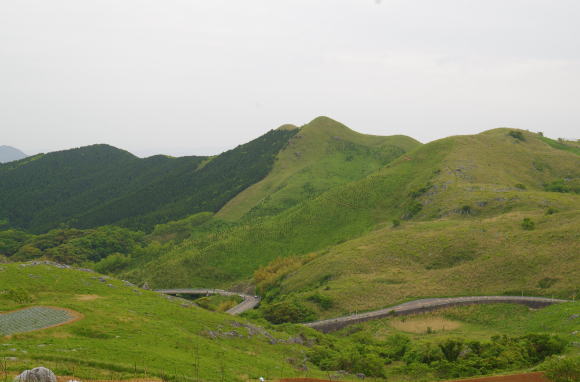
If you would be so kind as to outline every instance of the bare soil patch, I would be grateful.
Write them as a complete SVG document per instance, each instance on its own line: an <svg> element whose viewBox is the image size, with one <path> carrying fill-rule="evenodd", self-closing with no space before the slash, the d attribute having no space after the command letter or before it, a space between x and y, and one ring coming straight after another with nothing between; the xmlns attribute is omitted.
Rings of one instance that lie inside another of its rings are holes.
<svg viewBox="0 0 580 382"><path fill-rule="evenodd" d="M76 295L76 299L79 301L93 301L99 298L101 298L101 296L93 294L79 294L81 295Z"/></svg>
<svg viewBox="0 0 580 382"><path fill-rule="evenodd" d="M438 317L425 317L421 318L412 318L392 319L389 323L390 326L401 331L420 334L422 333L426 333L430 330L435 331L449 331L457 329L461 327L462 323Z"/></svg>
<svg viewBox="0 0 580 382"><path fill-rule="evenodd" d="M295 378L293 379L282 379L278 381L281 382L331 382L333 381L327 380L318 379L306 378Z"/></svg>
<svg viewBox="0 0 580 382"><path fill-rule="evenodd" d="M447 382L551 382L548 378L544 376L544 374L540 372L536 372L534 373L529 373L512 375L500 376L496 376L475 378L449 381Z"/></svg>
<svg viewBox="0 0 580 382"><path fill-rule="evenodd" d="M533 373L527 373L521 374L500 376L482 377L466 379L447 381L448 382L550 382L550 380L545 377L543 373L539 372ZM282 379L278 382L332 382L329 380L316 379L308 378L295 378L293 379Z"/></svg>

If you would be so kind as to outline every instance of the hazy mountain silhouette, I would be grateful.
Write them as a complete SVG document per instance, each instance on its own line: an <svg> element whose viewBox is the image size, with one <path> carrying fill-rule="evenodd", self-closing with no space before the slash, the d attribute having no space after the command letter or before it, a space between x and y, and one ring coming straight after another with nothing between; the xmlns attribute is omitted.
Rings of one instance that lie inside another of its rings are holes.
<svg viewBox="0 0 580 382"><path fill-rule="evenodd" d="M18 149L10 146L2 145L4 146L0 146L0 163L5 163L25 158L28 156Z"/></svg>

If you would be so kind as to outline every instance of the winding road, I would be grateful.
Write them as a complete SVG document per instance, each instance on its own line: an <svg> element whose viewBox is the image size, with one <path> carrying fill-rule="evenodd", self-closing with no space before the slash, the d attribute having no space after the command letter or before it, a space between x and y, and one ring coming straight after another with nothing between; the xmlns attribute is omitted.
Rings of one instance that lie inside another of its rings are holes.
<svg viewBox="0 0 580 382"><path fill-rule="evenodd" d="M208 295L215 294L225 296L238 296L243 298L243 301L225 312L231 315L238 315L244 312L255 308L260 303L261 299L259 296L254 296L246 294L216 289L208 289L201 288L197 289L169 289L155 290L157 292L169 295Z"/></svg>
<svg viewBox="0 0 580 382"><path fill-rule="evenodd" d="M387 317L422 313L454 306L500 303L508 303L524 305L533 308L541 308L558 303L564 303L569 301L559 299L536 297L514 296L472 296L468 297L436 298L420 299L404 303L387 308L369 312L349 315L337 318L318 321L302 324L326 333L338 330L349 325ZM241 296L244 301L225 312L232 315L237 315L254 308L261 302L260 297L217 289L165 289L158 292L170 295L205 295L216 294L226 296Z"/></svg>
<svg viewBox="0 0 580 382"><path fill-rule="evenodd" d="M304 325L326 333L338 330L349 325L382 318L392 316L408 315L426 312L454 306L482 304L503 303L521 304L533 308L541 308L558 303L563 303L569 301L556 299L537 297L503 296L472 296L470 297L438 298L420 299L397 305L384 309L341 317L332 319L322 320L304 324Z"/></svg>

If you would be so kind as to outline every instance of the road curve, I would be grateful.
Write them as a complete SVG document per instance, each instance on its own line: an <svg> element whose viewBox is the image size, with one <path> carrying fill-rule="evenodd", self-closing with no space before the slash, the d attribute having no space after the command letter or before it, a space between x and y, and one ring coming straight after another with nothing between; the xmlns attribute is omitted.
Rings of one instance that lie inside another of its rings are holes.
<svg viewBox="0 0 580 382"><path fill-rule="evenodd" d="M525 305L534 308L542 308L554 304L568 302L564 300L536 297L504 296L474 296L472 297L438 298L433 298L416 300L379 310L330 319L306 323L304 325L326 333L338 330L344 327L358 323L393 316L416 314L454 306L497 303L512 303Z"/></svg>
<svg viewBox="0 0 580 382"><path fill-rule="evenodd" d="M259 305L261 298L257 296L254 296L241 293L233 292L217 289L212 289L199 288L195 289L169 289L155 290L157 292L169 295L206 295L215 294L225 296L240 296L245 300L238 304L225 312L232 315L238 315L244 312L252 309Z"/></svg>

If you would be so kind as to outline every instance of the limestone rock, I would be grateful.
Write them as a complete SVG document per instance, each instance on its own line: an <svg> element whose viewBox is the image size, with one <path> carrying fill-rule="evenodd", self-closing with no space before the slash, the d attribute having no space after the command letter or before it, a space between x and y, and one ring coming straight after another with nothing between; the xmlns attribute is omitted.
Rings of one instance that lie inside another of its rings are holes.
<svg viewBox="0 0 580 382"><path fill-rule="evenodd" d="M14 382L57 382L57 379L54 373L50 370L44 367L38 367L31 370L27 370L23 372L15 378Z"/></svg>

